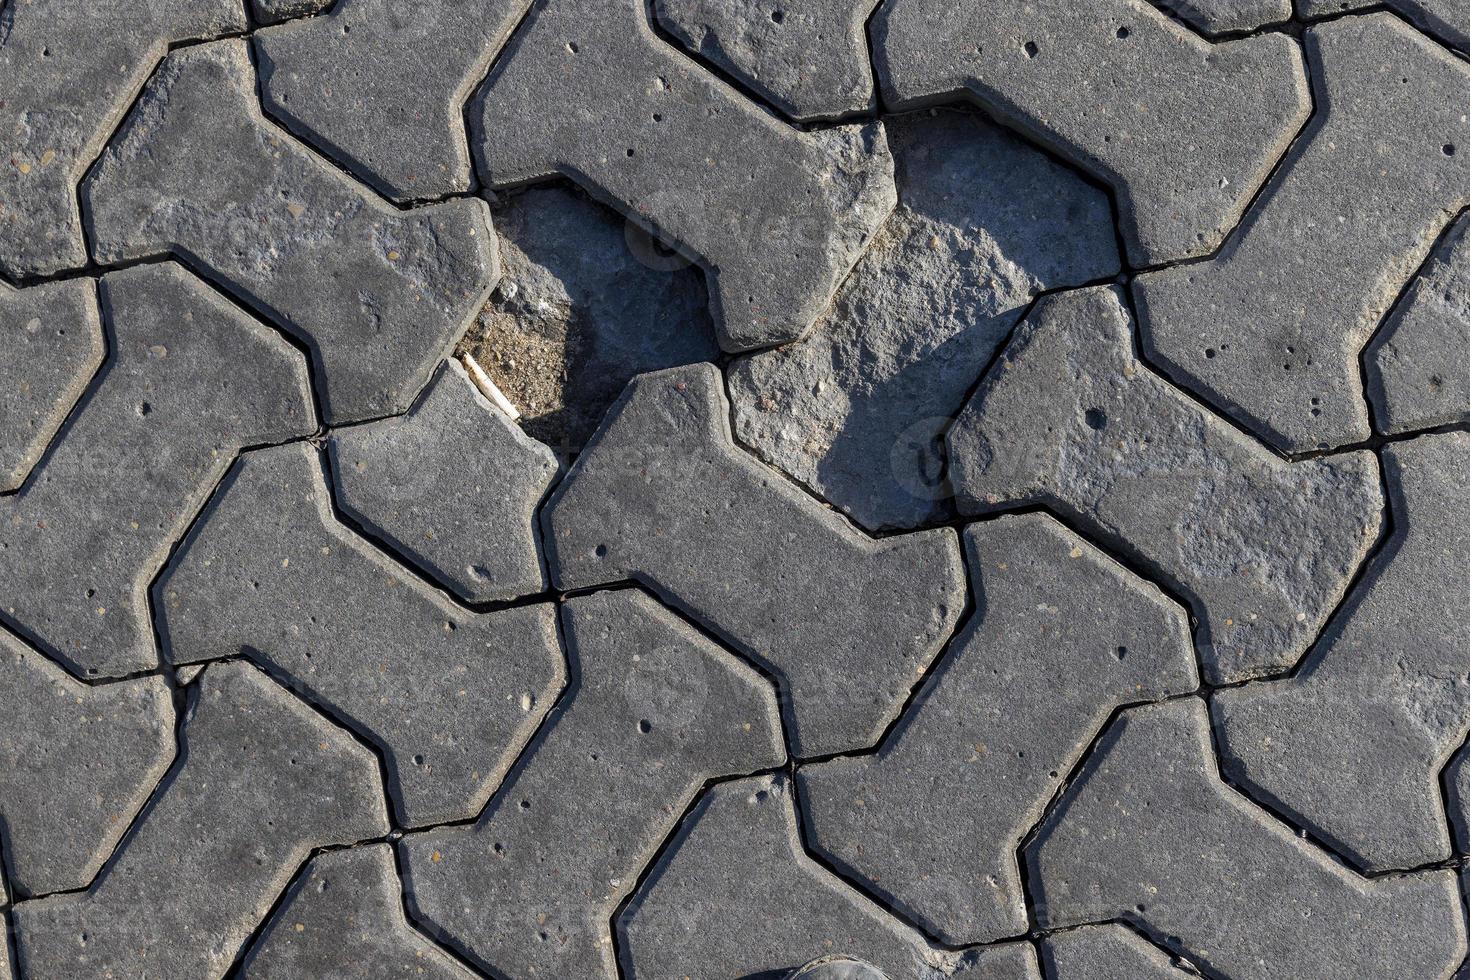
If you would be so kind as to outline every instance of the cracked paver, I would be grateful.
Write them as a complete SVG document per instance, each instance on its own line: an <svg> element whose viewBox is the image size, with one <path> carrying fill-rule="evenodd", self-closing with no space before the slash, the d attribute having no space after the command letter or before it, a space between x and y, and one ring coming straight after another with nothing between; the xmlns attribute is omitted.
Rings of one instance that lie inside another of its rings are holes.
<svg viewBox="0 0 1470 980"><path fill-rule="evenodd" d="M98 882L85 893L21 902L14 911L21 972L28 977L97 976L220 976L313 848L347 844L384 834L388 829L376 759L367 749L247 664L234 663L208 667L196 685L182 732L181 764Z"/></svg>
<svg viewBox="0 0 1470 980"><path fill-rule="evenodd" d="M337 502L344 512L469 604L512 599L541 592L546 585L535 522L536 509L557 475L557 461L548 448L532 440L477 390L462 367L451 360L440 369L419 404L406 416L336 431L327 443Z"/></svg>
<svg viewBox="0 0 1470 980"><path fill-rule="evenodd" d="M873 28L876 68L887 102L898 109L967 97L1115 187L1130 256L1137 265L1148 265L1205 255L1220 245L1308 116L1310 101L1300 53L1289 38L1275 34L1219 43L1205 41L1143 0L1103 0L1085 4L1061 0L1017 4L1011 0L988 0L959 4L944 0L892 0L878 9Z"/></svg>
<svg viewBox="0 0 1470 980"><path fill-rule="evenodd" d="M564 663L555 633L553 606L545 602L481 614L470 613L421 582L336 520L331 508L320 458L309 445L297 444L247 455L237 464L159 582L156 593L161 637L169 663L184 665L243 654L320 699L343 724L361 733L384 752L397 815L406 826L421 826L475 817L551 705L564 681Z"/></svg>
<svg viewBox="0 0 1470 980"><path fill-rule="evenodd" d="M0 284L0 493L19 489L92 379L106 352L93 282L83 279L14 290Z"/></svg>
<svg viewBox="0 0 1470 980"><path fill-rule="evenodd" d="M1442 870L1368 881L1340 865L1219 780L1211 747L1207 709L1198 699L1128 710L1109 730L1084 769L1025 851L1041 925L1048 928L1123 918L1210 969L1237 978L1296 976L1447 976L1466 956L1466 927L1454 876Z"/></svg>
<svg viewBox="0 0 1470 980"><path fill-rule="evenodd" d="M699 260L707 270L712 314L723 348L738 351L794 341L806 334L895 202L892 162L881 123L800 133L769 116L653 33L638 0L605 0L594 5L570 0L546 0L536 5L507 48L469 112L486 180L495 186L515 185L560 173L576 181ZM573 127L548 106L572 106Z"/></svg>
<svg viewBox="0 0 1470 980"><path fill-rule="evenodd" d="M178 50L166 59L84 186L98 260L117 262L171 252L206 269L210 276L301 340L311 352L317 389L327 423L338 424L406 411L439 362L463 332L499 275L488 211L482 201L460 200L404 212L393 209L311 152L263 116L256 95L256 79L244 41L225 41Z"/></svg>
<svg viewBox="0 0 1470 980"><path fill-rule="evenodd" d="M142 0L117 8L75 0L0 0L0 979L495 978L499 980L760 980L881 971L891 980L1463 978L1470 932L1470 272L1470 6L1462 0L435 0Z"/></svg>
<svg viewBox="0 0 1470 980"><path fill-rule="evenodd" d="M1394 498L1395 535L1361 584L1341 623L1330 628L1297 677L1219 692L1213 700L1226 772L1373 872L1421 866L1451 857L1451 847L1439 782L1440 768L1470 732L1466 677L1470 674L1470 601L1459 581L1460 560L1470 549L1470 435L1457 433L1419 438L1384 450Z"/></svg>
<svg viewBox="0 0 1470 980"><path fill-rule="evenodd" d="M0 813L9 886L28 897L88 887L173 760L175 752L174 712L167 686L158 676L88 688L5 632L0 632L0 663L7 678L0 699Z"/></svg>
<svg viewBox="0 0 1470 980"><path fill-rule="evenodd" d="M304 978L357 978L361 980L392 980L417 976L430 980L469 980L475 975L410 926L405 917L391 846L385 844L326 853L314 858L247 957L241 976L250 980L300 980Z"/></svg>
<svg viewBox="0 0 1470 980"><path fill-rule="evenodd" d="M351 171L397 200L427 199L470 189L474 181L462 118L465 101L529 5L530 0L471 0L419 3L407 8L393 0L340 0L327 16L300 20L259 32L255 39L261 62L262 95L266 109L330 156L340 159Z"/></svg>
<svg viewBox="0 0 1470 980"><path fill-rule="evenodd" d="M1383 506L1377 462L1366 451L1297 463L1284 462L1198 405L1135 358L1128 316L1115 291L1101 288L1071 292L1042 301L1023 325L949 434L952 477L962 513L975 514L1008 505L1043 503L1056 507L1140 562L1190 600L1199 620L1196 639L1207 680L1230 682L1294 667L1331 614L1378 534Z"/></svg>
<svg viewBox="0 0 1470 980"><path fill-rule="evenodd" d="M1041 959L1051 977L1061 980L1184 980L1197 974L1179 969L1171 956L1122 924L1109 924L1083 927L1057 933L1046 938L1041 945Z"/></svg>
<svg viewBox="0 0 1470 980"><path fill-rule="evenodd" d="M1214 405L1287 453L1361 442L1371 434L1358 355L1451 218L1470 202L1470 123L1459 107L1470 98L1470 67L1387 14L1332 22L1307 32L1307 49L1317 74L1318 115L1257 204L1218 255L1207 261L1140 275L1135 286L1145 349Z"/></svg>
<svg viewBox="0 0 1470 980"><path fill-rule="evenodd" d="M879 893L948 945L987 942L1026 933L1027 921L1016 848L1117 706L1190 691L1197 683L1185 612L1053 520L1023 515L972 526L964 532L978 616L957 640L898 728L875 754L807 765L798 775L814 848Z"/></svg>
<svg viewBox="0 0 1470 980"><path fill-rule="evenodd" d="M636 977L718 976L723 977L780 976L835 948L874 964L892 980L920 980L951 976L977 980L1039 980L1034 953L1028 944L1005 944L967 953L941 952L809 857L801 845L789 782L783 776L765 776L720 784L706 792L617 924L627 943L626 968Z"/></svg>
<svg viewBox="0 0 1470 980"><path fill-rule="evenodd" d="M653 7L659 25L690 51L739 81L794 120L806 122L850 116L872 110L876 100L867 44L866 23L879 0L835 0L790 4L774 0L655 0Z"/></svg>
<svg viewBox="0 0 1470 980"><path fill-rule="evenodd" d="M572 672L567 694L541 736L480 822L471 829L446 829L408 837L401 846L414 905L431 926L499 976L618 977L609 919L705 782L780 765L785 760L774 688L758 673L693 630L640 591L618 591L571 599L563 607Z"/></svg>
<svg viewBox="0 0 1470 980"><path fill-rule="evenodd" d="M1390 315L1364 357L1368 389L1379 431L1389 434L1402 434L1470 420L1470 341L1470 239L1470 221L1463 216L1457 220Z"/></svg>
<svg viewBox="0 0 1470 980"><path fill-rule="evenodd" d="M948 518L951 509L942 476L942 434L984 368L1038 292L1114 276L1120 266L1106 194L974 113L946 111L913 114L888 125L898 173L899 204L806 341L739 359L728 372L737 435L757 452L865 526L876 529L909 528Z"/></svg>
<svg viewBox="0 0 1470 980"><path fill-rule="evenodd" d="M169 263L109 273L100 283L109 354L95 383L25 487L16 496L0 497L0 608L9 624L82 677L115 677L156 667L157 657L147 600L148 584L240 448L305 436L314 428L304 358L277 334L250 318L179 266Z"/></svg>
<svg viewBox="0 0 1470 980"><path fill-rule="evenodd" d="M881 541L870 540L732 444L728 407L717 370L705 365L646 374L633 381L547 507L547 547L554 581L562 589L577 589L635 578L671 599L775 674L787 699L787 733L796 755L809 756L868 747L876 741L949 636L964 606L963 573L954 532L938 530Z"/></svg>
<svg viewBox="0 0 1470 980"><path fill-rule="evenodd" d="M152 0L105 6L82 0L14 0L4 9L0 37L0 151L6 159L0 163L0 271L13 278L50 274L85 265L87 258L76 186L171 43L214 37L246 29L245 13L238 0Z"/></svg>

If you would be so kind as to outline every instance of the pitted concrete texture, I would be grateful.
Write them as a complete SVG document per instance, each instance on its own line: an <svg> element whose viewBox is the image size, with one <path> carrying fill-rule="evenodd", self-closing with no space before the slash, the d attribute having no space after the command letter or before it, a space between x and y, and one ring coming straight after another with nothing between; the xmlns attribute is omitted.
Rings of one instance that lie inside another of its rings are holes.
<svg viewBox="0 0 1470 980"><path fill-rule="evenodd" d="M564 665L555 634L553 607L545 603L480 614L470 613L423 584L337 521L328 500L320 458L310 446L299 444L249 454L236 466L160 581L155 597L160 634L170 663L187 665L242 654L315 694L344 725L360 732L383 751L397 815L405 826L419 826L474 818L550 707L564 681Z"/></svg>
<svg viewBox="0 0 1470 980"><path fill-rule="evenodd" d="M1359 365L1360 352L1452 216L1470 203L1470 121L1459 107L1470 99L1470 66L1394 18L1382 14L1330 22L1307 33L1309 59L1316 67L1318 114L1264 194L1219 254L1204 262L1141 275L1135 286L1145 347L1153 356L1215 406L1287 453L1334 447L1365 440L1370 430ZM1303 242L1303 222L1313 227Z"/></svg>
<svg viewBox="0 0 1470 980"><path fill-rule="evenodd" d="M181 267L170 263L110 273L101 283L108 356L92 388L20 493L0 499L0 613L14 628L83 677L116 677L158 666L147 596L148 587L175 543L239 451L247 446L301 437L314 430L304 358L279 335L241 311Z"/></svg>
<svg viewBox="0 0 1470 980"><path fill-rule="evenodd" d="M542 591L546 586L535 519L536 510L558 471L553 453L521 432L515 423L481 394L459 364L450 360L442 367L418 405L406 416L336 431L328 442L337 502L346 514L383 539L467 603L514 599Z"/></svg>
<svg viewBox="0 0 1470 980"><path fill-rule="evenodd" d="M446 352L455 344L499 275L495 244L484 202L461 199L401 213L312 153L261 114L255 79L245 42L227 41L179 50L166 59L85 185L97 259L119 261L171 252L201 266L231 292L303 342L312 353L317 391L327 423L337 424L406 411Z"/></svg>
<svg viewBox="0 0 1470 980"><path fill-rule="evenodd" d="M0 493L18 490L94 377L106 351L93 281L82 279L15 291L0 284L0 351L5 356L0 368L0 467Z"/></svg>
<svg viewBox="0 0 1470 980"><path fill-rule="evenodd" d="M0 699L0 821L5 829L4 849L10 887L29 896L88 887L167 769L175 754L174 713L167 686L157 676L94 687L85 686L8 634L0 632L0 653L7 682Z"/></svg>
<svg viewBox="0 0 1470 980"><path fill-rule="evenodd" d="M36 977L91 976L221 976L312 849L382 836L388 829L377 765L370 751L247 664L233 663L208 668L190 692L179 766L96 884L84 893L44 898L16 908L21 974Z"/></svg>
<svg viewBox="0 0 1470 980"><path fill-rule="evenodd" d="M1470 970L1470 4L1459 0L332 0L0 0L0 980L1467 980Z"/></svg>
<svg viewBox="0 0 1470 980"><path fill-rule="evenodd" d="M978 612L898 728L874 756L845 758L804 767L799 776L813 847L951 945L985 942L1026 933L1027 919L1016 849L1110 715L1120 705L1187 692L1197 684L1184 611L1045 516L1023 516L970 526L965 536Z"/></svg>
<svg viewBox="0 0 1470 980"><path fill-rule="evenodd" d="M396 980L413 977L428 980L471 980L475 975L410 926L405 917L390 845L380 844L352 850L328 852L313 859L248 955L241 976L255 980L348 980Z"/></svg>
<svg viewBox="0 0 1470 980"><path fill-rule="evenodd" d="M952 100L964 95L1115 187L1130 259L1142 266L1210 253L1224 239L1310 113L1310 99L1300 53L1287 37L1274 34L1211 44L1144 0L1047 0L1019 4L1009 0L954 3L949 0L890 0L874 15L875 64L887 101L898 109Z"/></svg>
<svg viewBox="0 0 1470 980"><path fill-rule="evenodd" d="M711 643L639 591L619 591L572 599L563 607L571 670L570 686L548 727L477 826L408 837L402 845L414 904L438 935L446 936L498 976L618 977L608 919L705 782L779 765L785 760L774 688L753 669Z"/></svg>
<svg viewBox="0 0 1470 980"><path fill-rule="evenodd" d="M962 513L977 514L1010 505L1046 505L1074 517L1189 597L1198 618L1197 642L1208 680L1231 681L1287 670L1297 663L1342 597L1379 531L1383 505L1377 461L1367 451L1288 464L1201 407L1136 358L1128 315L1114 290L1099 288L1050 297L1037 305L949 433L951 475Z"/></svg>
<svg viewBox="0 0 1470 980"><path fill-rule="evenodd" d="M787 703L787 733L798 756L810 756L870 747L896 715L915 683L946 643L964 605L963 576L956 536L945 529L877 542L867 538L736 447L730 435L729 410L716 370L698 366L648 374L633 381L546 511L547 544L555 583L563 589L578 589L633 578L660 592L777 676Z"/></svg>

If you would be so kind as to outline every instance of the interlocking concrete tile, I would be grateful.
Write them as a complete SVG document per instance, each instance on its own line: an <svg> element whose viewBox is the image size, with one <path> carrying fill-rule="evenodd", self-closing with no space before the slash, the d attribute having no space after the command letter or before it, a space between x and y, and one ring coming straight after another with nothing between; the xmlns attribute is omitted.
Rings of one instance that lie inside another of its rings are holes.
<svg viewBox="0 0 1470 980"><path fill-rule="evenodd" d="M975 980L1040 980L1030 944L1008 944L962 954L940 951L808 857L802 848L788 780L781 776L764 776L716 785L699 802L617 923L627 973L639 977L780 977L819 956L836 951L874 964L892 980L925 980L952 976Z"/></svg>
<svg viewBox="0 0 1470 980"><path fill-rule="evenodd" d="M262 31L255 36L261 67L261 93L267 111L393 198L409 201L469 190L473 182L463 108L472 88L483 79L491 61L530 5L530 0L430 0L406 6L396 0L340 0L327 16L301 20Z"/></svg>
<svg viewBox="0 0 1470 980"><path fill-rule="evenodd" d="M641 0L604 0L593 5L567 0L540 0L508 46L469 111L484 178L496 186L520 184L559 173L573 179L701 261L708 273L713 319L725 350L739 351L797 340L808 331L895 202L891 157L881 123L803 133L775 119L652 32Z"/></svg>
<svg viewBox="0 0 1470 980"><path fill-rule="evenodd" d="M1218 256L1206 262L1140 275L1135 285L1145 349L1219 408L1285 451L1298 452L1359 442L1371 434L1359 365L1359 353L1452 216L1470 202L1470 123L1458 107L1470 98L1470 67L1388 14L1335 21L1308 31L1307 45L1316 73L1320 111L1268 190Z"/></svg>
<svg viewBox="0 0 1470 980"><path fill-rule="evenodd" d="M1455 854L1461 856L1470 854L1470 740L1453 755L1446 768L1443 777L1446 810L1449 818Z"/></svg>
<svg viewBox="0 0 1470 980"><path fill-rule="evenodd" d="M873 21L875 64L887 103L898 109L966 96L1109 183L1117 193L1129 254L1134 263L1144 265L1204 255L1220 245L1310 113L1309 92L1299 50L1291 39L1276 34L1211 44L1144 0L1047 0L1030 3L994 0L956 4L946 0L896 0L880 7Z"/></svg>
<svg viewBox="0 0 1470 980"><path fill-rule="evenodd" d="M267 313L309 347L316 369L315 383L328 423L337 424L404 412L471 320L498 276L495 244L484 202L465 199L402 213L380 200L262 117L245 42L225 41L178 50L166 59L84 186L97 260L110 263L172 251L203 267L251 304Z"/></svg>
<svg viewBox="0 0 1470 980"><path fill-rule="evenodd" d="M1381 5L1395 11L1431 32L1438 38L1465 51L1470 51L1470 10L1459 0L1298 0L1298 6L1303 17L1311 18L1329 16L1348 11L1364 9Z"/></svg>
<svg viewBox="0 0 1470 980"><path fill-rule="evenodd" d="M245 456L235 467L161 579L156 592L160 634L170 663L191 664L243 653L290 680L383 750L397 814L403 825L421 826L476 817L555 699L565 674L551 604L528 605L487 614L469 613L423 583L338 522L332 512L320 459L310 445L300 443Z"/></svg>
<svg viewBox="0 0 1470 980"><path fill-rule="evenodd" d="M338 503L346 513L469 603L506 600L542 591L546 585L535 524L536 509L557 474L557 461L548 448L529 438L481 394L457 362L449 361L442 367L419 404L408 416L335 431L327 443Z"/></svg>
<svg viewBox="0 0 1470 980"><path fill-rule="evenodd" d="M982 943L1025 933L1028 927L1016 849L1117 706L1192 690L1197 683L1185 611L1046 516L1007 517L970 527L964 532L977 614L921 691L914 706L875 756L844 758L801 768L798 773L813 846L946 944Z"/></svg>
<svg viewBox="0 0 1470 980"><path fill-rule="evenodd" d="M85 686L7 634L0 632L0 658L6 681L0 697L0 814L10 886L25 895L87 888L169 766L175 753L174 715L167 686L157 676L95 687Z"/></svg>
<svg viewBox="0 0 1470 980"><path fill-rule="evenodd" d="M108 356L94 385L21 492L0 501L0 610L11 624L79 675L115 677L157 666L146 595L147 585L240 448L307 435L314 428L304 359L279 334L246 315L175 264L139 267L106 275L101 286Z"/></svg>
<svg viewBox="0 0 1470 980"><path fill-rule="evenodd" d="M416 912L500 977L618 977L608 921L618 905L633 889L642 870L706 781L780 765L785 759L774 689L754 670L704 638L639 591L619 591L572 599L563 606L573 682L547 729L476 827L439 830L406 838L402 848Z"/></svg>
<svg viewBox="0 0 1470 980"><path fill-rule="evenodd" d="M761 455L871 529L909 528L948 518L951 509L942 471L942 434L977 378L1038 291L1107 278L1120 269L1111 211L1106 194L973 112L930 111L888 124L898 172L899 204L807 340L736 361L728 373L737 435Z"/></svg>
<svg viewBox="0 0 1470 980"><path fill-rule="evenodd" d="M1222 683L1282 671L1295 665L1331 614L1378 535L1383 505L1377 462L1367 451L1296 463L1285 462L1214 416L1159 377L1135 358L1127 315L1112 289L1089 289L1049 298L1036 306L949 434L951 473L962 513L979 513L1004 505L1040 503L1057 508L1188 598L1197 618L1196 640L1207 679Z"/></svg>
<svg viewBox="0 0 1470 980"><path fill-rule="evenodd" d="M1186 980L1197 975L1176 967L1172 958L1131 930L1118 924L1083 927L1050 935L1041 942L1041 958L1049 976L1057 980Z"/></svg>
<svg viewBox="0 0 1470 980"><path fill-rule="evenodd" d="M4 139L0 169L0 271L14 278L49 274L86 264L87 257L76 197L76 186L171 43L244 30L246 14L239 0L150 0L121 4L99 4L84 0L15 0L5 6L0 50L0 133Z"/></svg>
<svg viewBox="0 0 1470 980"><path fill-rule="evenodd" d="M492 380L521 413L521 427L559 453L578 453L629 380L638 374L718 358L720 351L708 313L708 298L701 273L680 255L662 249L657 241L600 204L561 186L529 188L492 206L503 270L501 281L464 344Z"/></svg>
<svg viewBox="0 0 1470 980"><path fill-rule="evenodd" d="M1365 360L1367 388L1379 431L1395 435L1470 420L1470 306L1470 218L1463 217L1455 223L1368 348Z"/></svg>
<svg viewBox="0 0 1470 980"><path fill-rule="evenodd" d="M1466 956L1465 924L1453 874L1441 871L1368 880L1341 866L1221 782L1215 767L1206 709L1201 701L1190 699L1129 710L1110 728L1081 775L1052 812L1026 853L1038 918L1043 929L1123 918L1217 974L1241 978L1328 976L1383 977L1448 977Z"/></svg>
<svg viewBox="0 0 1470 980"><path fill-rule="evenodd" d="M327 853L314 858L249 954L240 975L248 980L395 980L414 976L430 980L470 980L474 975L416 931L407 922L391 847L385 844Z"/></svg>
<svg viewBox="0 0 1470 980"><path fill-rule="evenodd" d="M544 512L548 558L555 584L566 591L635 578L660 592L776 675L787 703L786 727L794 753L805 756L869 747L877 740L950 634L965 602L965 586L957 539L951 530L938 530L877 541L867 538L733 444L721 377L713 366L700 365L643 375L629 386Z"/></svg>
<svg viewBox="0 0 1470 980"><path fill-rule="evenodd" d="M1439 784L1439 769L1470 732L1470 599L1462 586L1461 562L1470 549L1470 435L1456 433L1400 443L1383 451L1392 488L1395 535L1362 584L1345 619L1329 631L1296 678L1222 691L1213 699L1228 775L1303 823L1370 871L1414 867L1450 857L1451 849Z"/></svg>
<svg viewBox="0 0 1470 980"><path fill-rule="evenodd" d="M1292 0L1152 0L1157 7L1180 18L1197 29L1209 34L1247 31L1288 20L1292 15Z"/></svg>
<svg viewBox="0 0 1470 980"><path fill-rule="evenodd" d="M15 290L0 284L0 494L20 487L95 374L106 352L92 280L82 279Z"/></svg>
<svg viewBox="0 0 1470 980"><path fill-rule="evenodd" d="M312 849L384 835L388 829L377 763L371 752L247 664L210 666L199 679L183 730L182 761L112 862L88 893L23 902L14 909L21 972L27 977L176 977L221 976Z"/></svg>
<svg viewBox="0 0 1470 980"><path fill-rule="evenodd" d="M251 0L251 8L255 22L265 25L274 24L289 19L321 13L332 7L336 0Z"/></svg>
<svg viewBox="0 0 1470 980"><path fill-rule="evenodd" d="M838 0L789 4L776 0L654 0L653 9L659 25L692 54L702 57L795 120L808 121L839 118L872 111L876 103L865 25L878 0Z"/></svg>

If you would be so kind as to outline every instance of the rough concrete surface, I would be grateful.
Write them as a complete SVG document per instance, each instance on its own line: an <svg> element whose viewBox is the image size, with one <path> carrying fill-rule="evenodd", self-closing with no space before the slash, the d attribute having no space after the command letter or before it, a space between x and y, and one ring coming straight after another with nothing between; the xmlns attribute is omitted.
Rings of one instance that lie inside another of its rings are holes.
<svg viewBox="0 0 1470 980"><path fill-rule="evenodd" d="M1470 967L1470 5L1459 0L371 0L0 0L0 980L1465 980Z"/></svg>

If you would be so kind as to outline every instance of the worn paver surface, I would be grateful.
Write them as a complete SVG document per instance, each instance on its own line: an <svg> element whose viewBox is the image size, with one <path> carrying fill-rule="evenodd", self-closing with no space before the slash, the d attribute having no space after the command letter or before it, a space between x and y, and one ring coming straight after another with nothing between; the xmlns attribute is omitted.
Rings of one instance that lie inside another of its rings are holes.
<svg viewBox="0 0 1470 980"><path fill-rule="evenodd" d="M0 980L1465 980L1470 966L1470 4L1458 0L547 0L0 0Z"/></svg>

